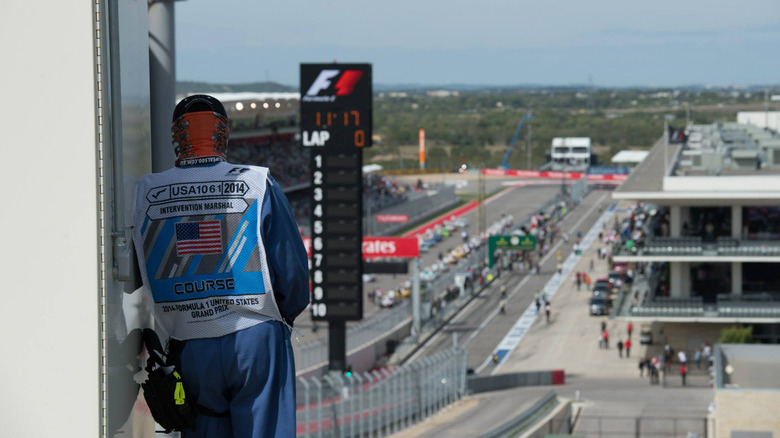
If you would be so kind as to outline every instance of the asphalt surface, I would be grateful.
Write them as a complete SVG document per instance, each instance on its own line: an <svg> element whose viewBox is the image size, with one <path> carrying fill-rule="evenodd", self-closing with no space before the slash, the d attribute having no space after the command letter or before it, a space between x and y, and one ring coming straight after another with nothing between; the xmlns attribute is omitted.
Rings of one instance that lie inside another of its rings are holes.
<svg viewBox="0 0 780 438"><path fill-rule="evenodd" d="M558 185L544 186L533 186L510 188L499 196L490 199L486 202L487 226L498 220L504 215L512 214L516 222L524 219L527 215L537 211L539 207L556 196L560 189ZM364 283L364 320L383 310L368 299L368 292L372 289L380 288L385 291L399 287L411 276L407 274L378 274L374 282ZM444 239L421 256L421 266L423 270L437 260L439 252L445 252L455 247L462 242L460 230L456 230L452 235ZM295 320L295 326L305 334L301 339L302 343L327 336L327 323L318 322L318 330L312 331L313 324L308 312L304 312ZM477 233L476 210L463 215L469 222L468 230L471 236ZM476 180L463 181L466 185L460 188L465 191L475 190ZM493 191L503 188L501 180L492 180L491 185ZM297 351L298 342L293 342L293 348Z"/></svg>
<svg viewBox="0 0 780 438"><path fill-rule="evenodd" d="M578 231L585 233L600 214L599 211L609 205L609 192L595 191L590 193L583 204L569 213L559 225L561 231L566 232L571 236L567 244L560 239L554 242L549 252L542 258L541 271L538 275L518 271L506 272L478 297L469 304L411 358L413 360L433 354L451 347L453 334L457 334L459 344L468 346L468 367L477 370L493 353L498 343L510 329L522 312L534 301L534 297L546 284L555 272L557 263L557 252L560 248L562 259L565 259L570 253ZM498 311L500 285L506 285L507 294L506 313L502 315ZM505 204L513 204L513 199L507 198ZM491 372L486 368L482 374Z"/></svg>
<svg viewBox="0 0 780 438"><path fill-rule="evenodd" d="M540 206L556 196L560 189L556 187L529 186L531 187L510 188L504 193L486 201L487 226L501 219L502 215L512 215L516 222L537 211ZM462 230L458 229L426 252L421 254L421 269L425 270L430 265L437 261L439 253L446 254L463 242L461 235ZM391 275L377 275L377 281L365 284L364 288L366 293L371 289L380 288L384 291L401 286L410 275L399 275L395 276ZM467 230L471 236L478 234L476 209L462 216L469 222Z"/></svg>

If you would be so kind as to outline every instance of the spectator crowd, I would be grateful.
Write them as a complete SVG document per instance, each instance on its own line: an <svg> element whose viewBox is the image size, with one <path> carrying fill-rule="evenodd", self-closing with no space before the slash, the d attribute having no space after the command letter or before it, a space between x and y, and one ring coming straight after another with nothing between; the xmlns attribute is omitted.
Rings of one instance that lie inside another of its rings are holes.
<svg viewBox="0 0 780 438"><path fill-rule="evenodd" d="M291 205L294 215L299 226L308 231L310 224L310 208L309 189L311 180L310 151L302 146L292 135L280 134L252 138L231 140L228 150L228 161L232 163L264 166L269 168L273 176L283 188ZM387 176L376 173L363 174L364 210L369 210L373 213L406 201L414 189L409 185Z"/></svg>

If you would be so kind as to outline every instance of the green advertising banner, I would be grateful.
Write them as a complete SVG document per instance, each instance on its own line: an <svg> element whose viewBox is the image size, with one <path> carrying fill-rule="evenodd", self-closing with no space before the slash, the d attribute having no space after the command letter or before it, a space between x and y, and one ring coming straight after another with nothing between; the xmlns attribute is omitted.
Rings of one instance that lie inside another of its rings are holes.
<svg viewBox="0 0 780 438"><path fill-rule="evenodd" d="M536 247L536 237L531 235L520 236L518 235L496 235L492 236L489 236L488 243L489 267L492 269L494 262L494 255L497 250L501 250L505 251L509 250L524 251L533 251Z"/></svg>

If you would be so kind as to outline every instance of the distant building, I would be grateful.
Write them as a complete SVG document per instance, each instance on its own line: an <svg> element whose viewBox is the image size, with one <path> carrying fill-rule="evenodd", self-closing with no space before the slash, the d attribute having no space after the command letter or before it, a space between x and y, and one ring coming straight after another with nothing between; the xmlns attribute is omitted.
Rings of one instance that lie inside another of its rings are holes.
<svg viewBox="0 0 780 438"><path fill-rule="evenodd" d="M637 294L636 301L620 310L620 316L642 321L687 324L689 329L717 328L719 324L748 324L754 326L754 338L767 343L780 343L780 194L780 134L751 125L725 123L708 125L691 125L687 128L688 144L668 144L665 139L659 140L628 178L613 194L613 199L643 202L651 206L643 220L639 234L630 245L616 245L613 257L614 262L642 263L648 272L650 289ZM688 339L689 344L677 346L692 351L703 339Z"/></svg>
<svg viewBox="0 0 780 438"><path fill-rule="evenodd" d="M581 172L587 170L591 163L591 139L587 137L555 137L552 141L551 159L550 166L551 170L560 171L576 171Z"/></svg>
<svg viewBox="0 0 780 438"><path fill-rule="evenodd" d="M780 135L756 126L731 123L705 125L691 125L686 129L687 144L669 144L667 139L661 138L612 196L617 200L630 200L645 203L645 212L634 216L642 225L635 227L630 245L627 238L614 247L613 260L617 263L633 263L645 271L641 289L636 287L617 311L617 318L640 324L647 333L653 344L669 344L688 353L689 370L696 368L694 352L706 343L714 346L713 363L714 391L706 436L720 438L780 436L780 345L717 345L722 328L751 325L754 340L767 344L780 344L780 177Z"/></svg>
<svg viewBox="0 0 780 438"><path fill-rule="evenodd" d="M300 93L296 92L229 92L227 93L206 93L220 100L224 105L231 123L231 129L230 138L232 143L238 140L252 140L262 135L278 134L293 136L299 131L298 121L300 109ZM178 100L182 99L188 95L198 93L190 93L178 96Z"/></svg>
<svg viewBox="0 0 780 438"><path fill-rule="evenodd" d="M426 95L430 97L458 97L460 93L456 90L428 90L427 92L426 90Z"/></svg>
<svg viewBox="0 0 780 438"><path fill-rule="evenodd" d="M780 132L780 111L741 111L737 113L737 122L741 124L751 124L761 128L770 128L776 132Z"/></svg>

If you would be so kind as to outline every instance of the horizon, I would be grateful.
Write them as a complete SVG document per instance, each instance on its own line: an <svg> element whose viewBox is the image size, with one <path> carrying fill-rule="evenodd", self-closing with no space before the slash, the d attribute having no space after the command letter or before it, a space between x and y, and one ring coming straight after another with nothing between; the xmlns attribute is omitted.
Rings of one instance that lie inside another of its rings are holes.
<svg viewBox="0 0 780 438"><path fill-rule="evenodd" d="M746 0L737 7L725 0L659 0L652 4L602 0L595 5L572 0L533 3L499 0L478 3L470 0L432 0L425 2L402 0L389 4L344 0L316 3L285 2L259 3L246 0L224 0L216 15L214 5L207 2L181 2L176 4L177 73L186 80L225 83L247 83L271 80L283 84L297 84L299 63L357 62L373 64L374 84L476 84L499 88L511 84L549 84L553 86L593 83L601 87L679 87L683 84L738 84L746 87L777 83L780 59L773 55L780 44L780 3L772 0Z"/></svg>
<svg viewBox="0 0 780 438"><path fill-rule="evenodd" d="M642 85L610 86L599 84L576 83L562 84L491 84L469 83L382 83L374 82L374 87L387 88L395 88L399 90L412 89L432 88L436 87L471 88L475 90L490 89L534 89L557 88L589 88L605 90L658 89L729 89L739 90L741 89L750 90L764 89L771 90L780 87L780 82L770 83L740 84L736 83L714 84L697 83L681 85L658 86ZM211 85L240 86L263 84L271 84L298 89L298 84L293 85L272 80L268 81L260 80L245 82L232 82L195 80L176 78L177 83L203 83Z"/></svg>

